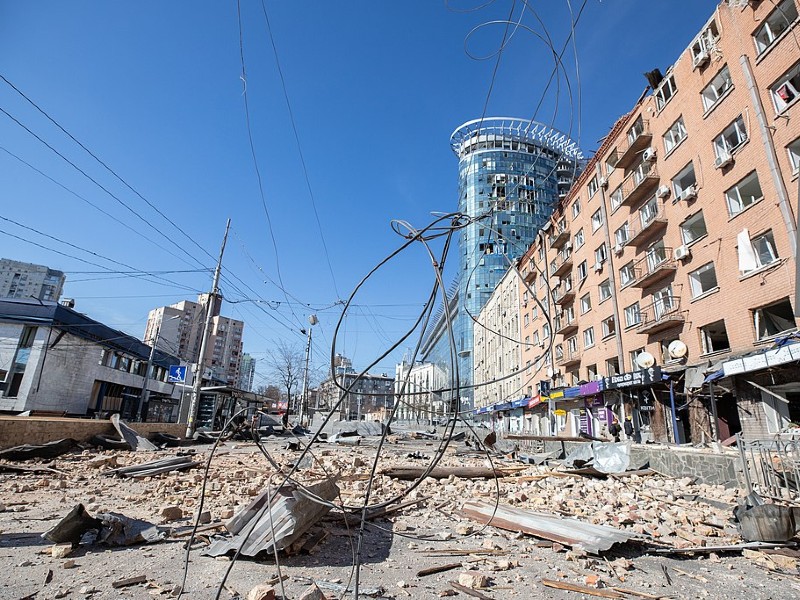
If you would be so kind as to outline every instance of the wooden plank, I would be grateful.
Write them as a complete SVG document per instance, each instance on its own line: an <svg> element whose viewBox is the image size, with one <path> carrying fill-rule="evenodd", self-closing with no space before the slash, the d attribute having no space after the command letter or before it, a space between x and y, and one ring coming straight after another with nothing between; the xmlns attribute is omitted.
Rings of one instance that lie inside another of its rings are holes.
<svg viewBox="0 0 800 600"><path fill-rule="evenodd" d="M454 581L450 581L449 584L456 590L468 595L472 596L481 600L494 600L490 597L476 590L469 588L458 583Z"/></svg>
<svg viewBox="0 0 800 600"><path fill-rule="evenodd" d="M576 592L596 597L616 599L624 599L625 597L622 593L608 589L608 590L592 588L587 586L552 580L542 579L541 583L547 587L568 591Z"/></svg>
<svg viewBox="0 0 800 600"><path fill-rule="evenodd" d="M417 572L417 577L422 577L430 575L444 572L458 568L462 566L461 562L456 563L451 563L423 569Z"/></svg>
<svg viewBox="0 0 800 600"><path fill-rule="evenodd" d="M144 583L147 583L148 579L146 575L140 575L132 577L119 580L112 582L112 587L116 589Z"/></svg>

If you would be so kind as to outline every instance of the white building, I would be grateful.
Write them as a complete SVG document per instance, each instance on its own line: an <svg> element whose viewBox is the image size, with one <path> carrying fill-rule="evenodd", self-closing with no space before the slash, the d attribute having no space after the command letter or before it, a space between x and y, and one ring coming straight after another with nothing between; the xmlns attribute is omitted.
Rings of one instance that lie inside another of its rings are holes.
<svg viewBox="0 0 800 600"><path fill-rule="evenodd" d="M197 363L205 320L205 306L208 302L209 294L200 294L197 303L185 300L172 305L157 308L150 311L143 340L147 343L155 343L157 348L173 354L190 363ZM217 297L212 306L212 318L208 344L203 362L204 370L204 378L208 374L233 386L239 386L241 370L244 322L226 317L220 315L221 298Z"/></svg>
<svg viewBox="0 0 800 600"><path fill-rule="evenodd" d="M436 364L427 362L419 362L412 365L406 362L397 365L394 383L395 389L395 399L400 405L396 414L396 420L414 422L422 424L435 424L446 421L450 417L447 403L445 390L449 388L444 370Z"/></svg>
<svg viewBox="0 0 800 600"><path fill-rule="evenodd" d="M0 299L0 412L46 411L74 415L92 415L118 412L126 419L134 419L137 413L151 348L134 337L109 327L60 304L30 299ZM179 358L156 350L147 383L149 401L142 411L149 421L176 422L183 388L167 382L169 366L181 364Z"/></svg>
<svg viewBox="0 0 800 600"><path fill-rule="evenodd" d="M3 258L0 262L0 298L34 298L45 301L59 301L66 278L63 272L51 269L45 266L22 262Z"/></svg>

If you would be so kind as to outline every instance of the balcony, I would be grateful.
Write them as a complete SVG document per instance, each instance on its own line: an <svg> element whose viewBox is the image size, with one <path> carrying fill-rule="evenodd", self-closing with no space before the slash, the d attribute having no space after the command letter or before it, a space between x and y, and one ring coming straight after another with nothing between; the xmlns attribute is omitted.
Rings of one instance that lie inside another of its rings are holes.
<svg viewBox="0 0 800 600"><path fill-rule="evenodd" d="M640 311L641 320L636 329L636 333L643 334L650 334L665 330L676 326L681 325L685 322L685 316L680 310L680 296L664 296L655 301L651 304Z"/></svg>
<svg viewBox="0 0 800 600"><path fill-rule="evenodd" d="M571 249L569 250L563 249L551 264L551 276L561 276L571 270L573 265L573 261Z"/></svg>
<svg viewBox="0 0 800 600"><path fill-rule="evenodd" d="M653 137L650 131L648 121L642 120L631 129L622 143L606 161L618 169L623 169L628 167L635 162L641 152L650 145Z"/></svg>
<svg viewBox="0 0 800 600"><path fill-rule="evenodd" d="M623 180L622 187L622 194L621 205L633 205L654 192L659 182L659 176L654 162L643 162Z"/></svg>
<svg viewBox="0 0 800 600"><path fill-rule="evenodd" d="M563 350L560 356L558 352L556 352L555 361L559 367L569 367L580 363L581 355L577 348L572 349L568 348Z"/></svg>
<svg viewBox="0 0 800 600"><path fill-rule="evenodd" d="M535 267L531 264L528 269L524 272L523 277L523 281L527 284L531 284L535 280L537 275L537 271Z"/></svg>
<svg viewBox="0 0 800 600"><path fill-rule="evenodd" d="M554 322L554 327L556 334L562 335L566 338L567 337L578 330L578 325L577 320L574 316L571 320L567 321L562 321L557 318Z"/></svg>
<svg viewBox="0 0 800 600"><path fill-rule="evenodd" d="M553 299L556 304L561 305L568 303L575 298L575 293L572 276L567 277L562 279L560 284L553 289Z"/></svg>
<svg viewBox="0 0 800 600"><path fill-rule="evenodd" d="M562 246L566 241L570 239L570 232L569 228L565 227L554 226L554 230L549 239L550 241L550 246L553 248L558 248Z"/></svg>
<svg viewBox="0 0 800 600"><path fill-rule="evenodd" d="M672 255L672 248L661 247L649 250L646 256L635 262L633 266L634 274L634 280L631 284L640 288L644 288L648 287L670 275L676 271L677 267Z"/></svg>
<svg viewBox="0 0 800 600"><path fill-rule="evenodd" d="M645 210L639 210L639 225L628 228L628 239L626 244L639 245L646 241L655 233L661 230L667 223L667 219L664 213L663 203L659 202L658 204Z"/></svg>

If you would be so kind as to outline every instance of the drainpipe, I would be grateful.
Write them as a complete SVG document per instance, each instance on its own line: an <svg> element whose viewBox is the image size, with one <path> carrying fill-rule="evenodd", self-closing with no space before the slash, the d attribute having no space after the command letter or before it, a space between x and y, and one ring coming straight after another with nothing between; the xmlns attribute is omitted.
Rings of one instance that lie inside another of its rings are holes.
<svg viewBox="0 0 800 600"><path fill-rule="evenodd" d="M797 255L797 229L789 202L789 198L778 163L774 144L770 132L770 127L767 123L765 112L754 79L749 59L746 55L741 55L740 61L756 115L763 144L766 150L765 154L778 198L780 209L789 238L792 257L796 259ZM795 314L797 314L797 302L795 302Z"/></svg>
<svg viewBox="0 0 800 600"><path fill-rule="evenodd" d="M607 255L609 282L612 294L611 296L612 308L616 326L615 331L615 339L617 350L617 356L620 369L622 369L624 364L624 351L621 333L622 329L621 324L616 282L614 260L613 258L614 254L610 230L605 189L600 185L600 206L603 218L603 226L608 250ZM625 419L625 413L624 402L620 402L620 411L619 418L621 424ZM602 177L600 161L598 160L595 167L598 180Z"/></svg>

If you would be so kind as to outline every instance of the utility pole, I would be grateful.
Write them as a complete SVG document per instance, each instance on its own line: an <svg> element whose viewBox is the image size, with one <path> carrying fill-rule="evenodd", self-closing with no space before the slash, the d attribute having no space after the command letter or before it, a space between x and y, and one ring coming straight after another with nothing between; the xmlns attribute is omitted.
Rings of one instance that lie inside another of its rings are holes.
<svg viewBox="0 0 800 600"><path fill-rule="evenodd" d="M231 220L227 219L226 228L222 243L218 261L215 271L212 285L212 289L207 301L205 321L201 340L201 344L197 360L191 400L187 422L186 437L189 438L193 436L195 428L196 415L198 408L202 382L203 370L203 363L208 343L209 332L212 318L212 310L216 299L219 294L218 286L220 277L222 261Z"/></svg>
<svg viewBox="0 0 800 600"><path fill-rule="evenodd" d="M305 349L305 359L304 372L301 403L299 419L301 426L303 425L304 418L308 418L310 410L308 404L308 386L309 364L312 336L312 327L319 322L315 314L313 314L308 317L309 325L306 348Z"/></svg>
<svg viewBox="0 0 800 600"><path fill-rule="evenodd" d="M157 326L154 339L152 343L146 366L142 390L139 398L135 420L135 421L140 422L142 421L142 412L144 404L148 402L149 398L149 389L148 389L150 374L152 367L157 344L163 319L163 313Z"/></svg>

